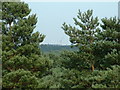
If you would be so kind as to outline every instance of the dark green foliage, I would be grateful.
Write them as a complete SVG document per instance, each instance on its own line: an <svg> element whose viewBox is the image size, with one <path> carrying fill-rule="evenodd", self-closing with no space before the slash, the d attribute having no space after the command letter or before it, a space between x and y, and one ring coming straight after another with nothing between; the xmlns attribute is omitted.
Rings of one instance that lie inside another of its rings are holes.
<svg viewBox="0 0 120 90"><path fill-rule="evenodd" d="M5 2L1 5L3 6L2 11L2 16L3 16L1 20L3 21L2 26L2 37L3 35L2 47L2 62L3 68L2 66L3 83L2 81L3 88L13 89L16 88L22 89L55 88L63 88L67 89L74 88L112 88L120 88L120 76L119 78L120 72L120 20L116 17L108 19L106 18L102 19L101 30L98 28L99 26L98 18L92 16L93 12L92 10L88 10L87 12L83 13L79 10L77 18L74 18L75 25L79 27L74 27L65 23L64 23L62 27L66 34L70 37L70 41L75 48L70 49L70 46L43 45L39 46L39 45L44 39L46 37L38 32L33 33L34 28L36 27L37 19L36 15L29 15L31 10L29 9L28 5L23 2ZM44 51L42 52L40 51L40 47ZM92 71L90 70L92 65ZM0 53L1 55L1 48ZM64 51L60 50L63 49ZM1 39L1 34L0 37Z"/></svg>
<svg viewBox="0 0 120 90"><path fill-rule="evenodd" d="M95 76L92 78L88 78L94 81L93 85L92 86L92 87L97 88L103 88L101 87L105 88L109 87L110 88L120 88L120 76L119 78L120 72L120 66L117 65L113 66L111 68L107 68L107 70L101 71L96 71L91 75Z"/></svg>
<svg viewBox="0 0 120 90"><path fill-rule="evenodd" d="M95 58L93 56L88 53L83 53L85 52L81 53L77 52L72 52L66 51L62 53L61 56L62 58L63 56L64 60L62 60L62 62L64 66L64 67L68 68L72 68L76 69L80 71L84 69L89 69L90 65L90 60L89 62L90 58Z"/></svg>
<svg viewBox="0 0 120 90"><path fill-rule="evenodd" d="M89 72L91 71L85 70L81 71L73 69L69 70L71 69L66 69L62 67L61 68L57 67L59 68L54 68L51 70L51 74L42 78L42 79L39 81L43 83L39 83L39 88L120 88L120 77L119 79L120 69L119 71L120 67L118 66L111 66L113 67L106 69L108 70L96 70L93 72Z"/></svg>
<svg viewBox="0 0 120 90"><path fill-rule="evenodd" d="M64 23L62 27L65 32L70 38L71 43L79 48L79 52L66 52L61 55L64 59L62 62L64 67L65 67L72 70L73 69L77 70L81 72L84 72L84 74L80 74L78 75L82 77L77 78L80 82L76 84L75 88L81 88L79 87L90 88L120 88L120 81L119 77L120 71L119 72L120 58L120 44L119 40L120 36L119 31L120 33L120 20L117 18L116 17L108 19L106 18L102 19L101 30L97 28L98 24L98 20L97 18L93 19L92 15L92 11L88 10L87 12L82 14L79 10L78 16L79 22L78 20L74 18L75 24L75 25L79 26L79 28L73 27ZM91 68L95 68L94 72L92 72L88 69L92 63L95 66ZM87 73L87 72L91 72L92 73ZM89 18L91 17L92 19ZM109 66L109 70L108 68Z"/></svg>
<svg viewBox="0 0 120 90"><path fill-rule="evenodd" d="M98 20L98 18L93 18L92 14L92 10L88 10L87 12L83 13L80 12L80 9L77 18L79 19L74 18L75 25L80 27L78 28L70 26L72 25L67 25L65 22L62 27L65 32L70 38L70 40L73 45L73 46L77 46L79 49L79 54L74 57L73 57L72 53L70 56L71 58L70 63L74 62L75 63L78 63L75 61L78 61L80 63L80 59L82 62L85 62L85 64L83 66L88 63L94 64L97 68L100 68L105 69L106 67L110 67L110 65L119 65L119 57L120 45L119 34L120 28L119 30L120 24L120 20L117 18L116 17L108 19L103 17L101 26L102 30L96 27L99 25ZM113 56L112 56L114 51L116 51L116 54ZM114 57L114 59L109 59L107 58ZM77 65L76 64L73 66L76 66L77 68ZM84 58L86 58L82 60L82 58ZM72 66L74 64L70 65ZM79 64L78 66L80 66L80 64ZM87 57L90 56L89 58ZM86 63L85 61L87 61ZM85 57L84 56L85 54Z"/></svg>
<svg viewBox="0 0 120 90"><path fill-rule="evenodd" d="M42 42L45 36L41 34L38 32L33 33L34 28L36 27L37 19L36 15L29 15L30 11L31 11L28 6L29 5L22 2L3 2L2 7L2 22L3 20L2 26L3 24L2 31L3 32L2 35L3 35L2 40L3 38L2 45L2 62L3 68L2 72L3 78L3 88L10 88L8 89L17 88L33 88L37 87L38 83L38 79L42 78L45 74L50 68L52 64L52 62L48 57L44 57L41 53L39 47L39 43Z"/></svg>
<svg viewBox="0 0 120 90"><path fill-rule="evenodd" d="M107 19L108 18L103 18L102 21L101 28L102 26L102 31L97 34L98 40L94 45L94 53L95 57L99 57L99 60L97 61L101 62L99 64L102 68L105 67L103 68L110 67L112 65L120 65L120 59L119 55L120 49L120 41L119 43L120 39L119 41L120 37L120 20L118 18L114 17L113 18Z"/></svg>
<svg viewBox="0 0 120 90"><path fill-rule="evenodd" d="M62 27L65 32L69 37L70 35L70 42L74 45L80 48L80 50L83 50L87 48L89 49L90 47L89 45L93 43L95 39L95 36L94 36L98 29L97 28L99 24L98 22L98 18L97 17L95 18L94 19L92 15L93 11L91 10L86 11L88 12L82 13L81 13L80 9L79 12L77 16L78 19L74 18L73 17L76 26L79 26L79 28L73 27L71 25L67 25L65 22Z"/></svg>
<svg viewBox="0 0 120 90"><path fill-rule="evenodd" d="M45 52L43 53L47 53L51 52L49 53L55 52L55 53L59 51L59 52L62 51L66 50L73 51L77 51L79 49L75 47L73 47L72 49L70 45L58 45L46 44L42 44L40 45L41 51Z"/></svg>
<svg viewBox="0 0 120 90"><path fill-rule="evenodd" d="M92 16L93 12L92 10L88 10L88 11L83 13L79 10L77 17L79 19L73 18L76 26L79 26L79 28L73 27L71 25L67 25L65 22L62 27L66 34L70 37L70 41L73 45L74 46L78 47L79 49L79 55L76 55L79 57L80 55L80 59L75 58L78 62L77 64L79 67L78 63L81 63L78 60L82 59L80 60L83 61L81 64L83 63L87 64L88 63L93 67L92 70L94 70L95 58L93 54L94 52L93 50L94 46L93 48L95 41L96 43L96 34L100 31L98 27L99 23L98 21L98 17L95 17L95 18ZM87 67L86 66L86 65L83 64L83 66ZM74 60L73 61L74 63Z"/></svg>
<svg viewBox="0 0 120 90"><path fill-rule="evenodd" d="M29 71L27 71L22 69L18 69L18 70L10 72L10 73L4 75L3 78L4 78L3 81L3 86L10 89L11 87L11 89L14 88L36 88L38 84L38 80L36 79L39 79L35 77L37 76L35 76Z"/></svg>

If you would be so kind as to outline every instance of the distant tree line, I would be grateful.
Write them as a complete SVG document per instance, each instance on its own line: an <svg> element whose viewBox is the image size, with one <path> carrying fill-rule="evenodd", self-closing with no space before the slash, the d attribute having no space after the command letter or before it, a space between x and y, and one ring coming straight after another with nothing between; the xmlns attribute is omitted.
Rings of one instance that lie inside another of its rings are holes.
<svg viewBox="0 0 120 90"><path fill-rule="evenodd" d="M71 48L71 45L62 45L48 44L41 44L40 47L41 51L45 52L49 52L60 51L68 50L73 51L77 51L79 49L76 47Z"/></svg>

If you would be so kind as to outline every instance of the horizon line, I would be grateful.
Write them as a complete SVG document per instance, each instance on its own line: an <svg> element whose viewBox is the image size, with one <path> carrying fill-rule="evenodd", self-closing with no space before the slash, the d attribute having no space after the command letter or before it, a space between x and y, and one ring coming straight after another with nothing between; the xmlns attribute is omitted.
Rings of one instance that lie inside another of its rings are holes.
<svg viewBox="0 0 120 90"><path fill-rule="evenodd" d="M119 2L120 0L22 0L20 1L31 2Z"/></svg>
<svg viewBox="0 0 120 90"><path fill-rule="evenodd" d="M51 43L40 43L40 45L72 45L70 44L63 44Z"/></svg>

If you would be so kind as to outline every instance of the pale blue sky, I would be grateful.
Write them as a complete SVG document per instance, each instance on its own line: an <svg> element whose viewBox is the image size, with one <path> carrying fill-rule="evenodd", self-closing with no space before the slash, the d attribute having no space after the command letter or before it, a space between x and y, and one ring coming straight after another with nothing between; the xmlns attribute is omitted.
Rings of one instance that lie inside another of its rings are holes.
<svg viewBox="0 0 120 90"><path fill-rule="evenodd" d="M77 16L78 10L79 9L83 12L89 9L93 9L94 14L92 15L97 16L100 18L107 17L111 17L118 16L118 3L116 2L28 2L29 6L32 10L31 14L32 13L36 13L38 18L38 22L35 31L38 31L43 34L47 36L46 37L42 44L63 44L67 45L72 43L69 42L69 38L68 36L64 34L64 32L61 28L62 25L65 21L68 24L74 25L73 18Z"/></svg>

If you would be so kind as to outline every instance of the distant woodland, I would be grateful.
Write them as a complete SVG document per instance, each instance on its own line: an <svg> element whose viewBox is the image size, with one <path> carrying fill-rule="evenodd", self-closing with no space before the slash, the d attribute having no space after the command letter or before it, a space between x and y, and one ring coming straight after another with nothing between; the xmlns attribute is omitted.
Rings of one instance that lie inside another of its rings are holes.
<svg viewBox="0 0 120 90"><path fill-rule="evenodd" d="M79 49L76 47L71 47L71 45L62 45L48 44L44 44L40 45L40 47L41 51L46 52L48 52L61 51L67 50L72 51L77 51Z"/></svg>

